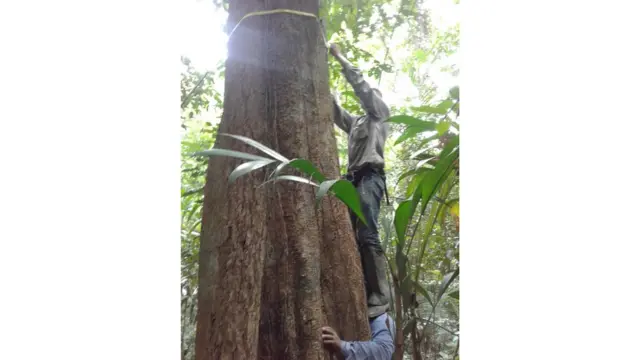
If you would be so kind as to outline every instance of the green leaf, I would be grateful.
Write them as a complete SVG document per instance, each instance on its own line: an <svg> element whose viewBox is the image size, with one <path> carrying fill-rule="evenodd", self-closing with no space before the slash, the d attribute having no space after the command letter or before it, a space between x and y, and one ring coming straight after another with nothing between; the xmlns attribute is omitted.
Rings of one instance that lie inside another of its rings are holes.
<svg viewBox="0 0 640 360"><path fill-rule="evenodd" d="M396 210L394 218L394 224L399 244L403 246L405 238L407 227L415 211L417 203L413 199L409 199L404 201L400 203Z"/></svg>
<svg viewBox="0 0 640 360"><path fill-rule="evenodd" d="M436 125L436 130L437 130L439 135L441 136L448 132L451 125L450 123L446 121L442 121Z"/></svg>
<svg viewBox="0 0 640 360"><path fill-rule="evenodd" d="M283 171L285 167L289 166L298 170L307 175L311 177L318 182L322 182L326 180L326 177L309 161L305 159L294 159L289 161L281 163L275 170L271 177L277 177Z"/></svg>
<svg viewBox="0 0 640 360"><path fill-rule="evenodd" d="M453 291L449 293L448 292L448 296L449 296L457 300L459 300L459 290L454 290L456 291Z"/></svg>
<svg viewBox="0 0 640 360"><path fill-rule="evenodd" d="M274 171L269 177L269 179L278 177L279 175L289 163L290 162L283 162L279 164Z"/></svg>
<svg viewBox="0 0 640 360"><path fill-rule="evenodd" d="M412 126L409 126L404 132L396 141L394 145L397 145L409 139L410 138L414 137L418 134L423 132L430 131L432 130L426 129L425 129Z"/></svg>
<svg viewBox="0 0 640 360"><path fill-rule="evenodd" d="M303 159L294 159L287 164L292 167L299 170L319 182L325 182L326 178L310 161Z"/></svg>
<svg viewBox="0 0 640 360"><path fill-rule="evenodd" d="M321 199L323 197L330 191L331 187L341 179L334 179L336 180L331 180L325 181L320 184L319 188L316 193L316 200L318 203Z"/></svg>
<svg viewBox="0 0 640 360"><path fill-rule="evenodd" d="M431 130L436 130L436 123L432 121L424 121L411 116L405 115L396 115L398 116L393 116L387 119L386 122L391 123L404 124L413 127L424 129L424 131Z"/></svg>
<svg viewBox="0 0 640 360"><path fill-rule="evenodd" d="M431 249L435 248L436 242L430 240L435 239L444 239L444 237L436 234L432 234L435 225L437 221L437 217L441 210L447 206L441 200L437 203L433 203L427 217L427 220L424 235L424 239L420 245L420 248L418 252L417 263L421 264L423 260L427 246ZM452 171L449 171L440 182L438 186L438 196L440 199L446 198L451 190L453 182L448 179L455 180L450 175ZM414 279L418 281L421 269L422 268L417 268L414 274ZM439 278L441 277L440 272L436 269L433 273Z"/></svg>
<svg viewBox="0 0 640 360"><path fill-rule="evenodd" d="M450 96L455 100L459 101L460 99L459 86L453 86L449 91Z"/></svg>
<svg viewBox="0 0 640 360"><path fill-rule="evenodd" d="M459 217L460 216L459 207L459 202L457 201L450 205L450 213L455 216Z"/></svg>
<svg viewBox="0 0 640 360"><path fill-rule="evenodd" d="M444 114L448 113L453 106L455 102L451 99L445 99L447 100L443 100L440 104L438 104L436 108L440 114Z"/></svg>
<svg viewBox="0 0 640 360"><path fill-rule="evenodd" d="M260 186L262 186L268 183L283 180L294 181L318 187L319 185L308 179L297 176L291 175L283 175L281 176L273 177L269 180L261 184Z"/></svg>
<svg viewBox="0 0 640 360"><path fill-rule="evenodd" d="M335 196L339 199L351 209L365 225L368 225L361 208L360 198L356 189L351 182L344 180L339 180L331 189Z"/></svg>
<svg viewBox="0 0 640 360"><path fill-rule="evenodd" d="M440 187L445 179L451 171L453 167L452 165L458 157L458 148L459 136L454 136L445 147L441 153L440 158L433 170L425 174L425 176L420 185L422 192L422 198L423 202L421 212L424 212L429 201L433 195Z"/></svg>
<svg viewBox="0 0 640 360"><path fill-rule="evenodd" d="M436 222L440 224L440 226L444 227L445 226L445 222L447 210L448 208L445 202L445 206L438 207L439 209L436 220Z"/></svg>
<svg viewBox="0 0 640 360"><path fill-rule="evenodd" d="M441 299L443 295L454 280L458 277L459 273L459 268L454 271L445 275L441 283L437 298L436 299L436 303L438 303Z"/></svg>
<svg viewBox="0 0 640 360"><path fill-rule="evenodd" d="M426 172L420 172L415 175L407 185L406 192L406 196L409 197L415 196L416 193L421 194L420 190L419 192L420 187L419 187L422 182L422 181L426 175Z"/></svg>
<svg viewBox="0 0 640 360"><path fill-rule="evenodd" d="M412 108L415 112L427 114L443 115L447 113L450 109L454 103L452 99L446 99L439 104L435 106L426 105L418 107L414 107Z"/></svg>
<svg viewBox="0 0 640 360"><path fill-rule="evenodd" d="M437 132L435 133L421 141L420 145L418 146L423 147L424 147L428 145L428 143L439 138L440 136ZM429 148L428 148L424 151L429 150Z"/></svg>
<svg viewBox="0 0 640 360"><path fill-rule="evenodd" d="M431 170L430 168L426 167L415 167L417 168L408 171L400 175L397 182L398 183L402 180L410 176L415 175L420 175L427 171Z"/></svg>
<svg viewBox="0 0 640 360"><path fill-rule="evenodd" d="M324 196L330 191L356 214L361 221L366 225L367 223L362 212L359 195L356 189L351 182L341 179L337 179L333 180L328 180L321 183L316 193L316 201L319 202L323 196Z"/></svg>
<svg viewBox="0 0 640 360"><path fill-rule="evenodd" d="M229 176L229 183L233 183L237 178L250 172L270 164L277 160L256 160L250 162L244 163L235 168Z"/></svg>
<svg viewBox="0 0 640 360"><path fill-rule="evenodd" d="M424 159L419 161L416 166L417 168L421 168L434 169L435 167L427 162L431 161L436 157L429 157L431 158Z"/></svg>
<svg viewBox="0 0 640 360"><path fill-rule="evenodd" d="M407 171L401 174L398 179L396 185L398 184L404 179L408 177L416 174L418 169L414 169Z"/></svg>
<svg viewBox="0 0 640 360"><path fill-rule="evenodd" d="M243 142L251 146L252 146L268 155L269 155L278 160L282 162L288 162L288 159L277 152L262 144L256 141L249 138L243 136L230 134L220 133L220 135L234 138Z"/></svg>
<svg viewBox="0 0 640 360"><path fill-rule="evenodd" d="M420 156L425 155L423 154L429 150L429 148L423 146L427 144L420 144L422 145L420 149L412 154L409 158L410 159L415 159L419 157Z"/></svg>
<svg viewBox="0 0 640 360"><path fill-rule="evenodd" d="M434 304L427 290L418 282L414 281L414 286L417 292L423 296L429 303L433 308L433 306Z"/></svg>
<svg viewBox="0 0 640 360"><path fill-rule="evenodd" d="M194 153L193 156L224 156L237 158L249 160L269 160L268 158L246 153L230 150L214 148L212 149L206 150Z"/></svg>
<svg viewBox="0 0 640 360"><path fill-rule="evenodd" d="M410 107L411 110L415 113L417 113L427 115L439 115L441 114L439 110L438 110L436 106L426 105L421 105L423 106L414 107Z"/></svg>

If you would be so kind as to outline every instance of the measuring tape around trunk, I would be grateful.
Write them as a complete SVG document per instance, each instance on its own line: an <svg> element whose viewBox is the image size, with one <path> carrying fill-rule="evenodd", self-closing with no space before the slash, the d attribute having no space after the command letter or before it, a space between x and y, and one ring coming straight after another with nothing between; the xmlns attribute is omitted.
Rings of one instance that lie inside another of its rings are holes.
<svg viewBox="0 0 640 360"><path fill-rule="evenodd" d="M329 45L327 41L321 25L320 20L316 15L311 13L294 10L288 9L275 9L273 10L269 10L252 12L248 13L242 17L228 35L229 39L234 32L245 19L254 16L260 16L274 14L280 14L284 13L302 16L311 17L317 20L317 22L320 27L320 32L323 38L323 42L328 49Z"/></svg>
<svg viewBox="0 0 640 360"><path fill-rule="evenodd" d="M231 36L239 26L244 19L254 16L260 16L274 14L280 14L284 13L315 18L320 28L320 32L322 36L325 46L328 50L329 46L324 33L324 30L319 18L315 15L311 13L288 9L276 9L272 10L269 10L252 12L248 13L241 18L228 35L229 39ZM201 87L204 79L210 72L208 70L201 78L195 87L191 91L182 103L181 109L185 107L194 92Z"/></svg>

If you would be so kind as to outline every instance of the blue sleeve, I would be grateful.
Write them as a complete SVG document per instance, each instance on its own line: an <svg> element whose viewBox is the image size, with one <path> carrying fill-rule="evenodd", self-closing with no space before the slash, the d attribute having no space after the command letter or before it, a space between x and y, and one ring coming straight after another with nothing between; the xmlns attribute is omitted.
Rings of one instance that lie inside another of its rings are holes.
<svg viewBox="0 0 640 360"><path fill-rule="evenodd" d="M372 119L381 120L386 120L390 114L389 110L386 104L382 99L370 86L367 81L365 81L361 72L358 68L348 64L343 65L343 72L347 80L351 85L355 93L360 100L363 106Z"/></svg>
<svg viewBox="0 0 640 360"><path fill-rule="evenodd" d="M388 315L386 314L375 319L371 324L372 340L364 342L350 342L342 341L342 352L346 360L391 360L394 350L394 345L390 330L387 328L386 321Z"/></svg>

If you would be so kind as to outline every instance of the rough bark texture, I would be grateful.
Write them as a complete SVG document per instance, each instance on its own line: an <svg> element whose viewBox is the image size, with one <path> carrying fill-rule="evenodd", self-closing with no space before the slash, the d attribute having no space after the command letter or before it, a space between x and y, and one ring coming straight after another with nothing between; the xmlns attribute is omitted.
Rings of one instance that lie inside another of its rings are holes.
<svg viewBox="0 0 640 360"><path fill-rule="evenodd" d="M305 184L286 182L258 187L265 180L266 170L260 170L244 176L229 186L227 175L243 161L227 158L212 158L209 163L205 192L201 240L196 352L196 360L215 359L329 359L321 345L320 328L324 325L332 325L346 340L366 340L369 336L365 296L359 257L346 207L334 198L327 198L315 208L315 188ZM230 38L226 74L224 113L218 132L244 135L262 143L290 158L310 159L328 178L337 178L339 174L328 81L327 54L316 19L290 14L274 14L246 18ZM248 12L285 8L318 14L318 1L277 0L273 1L242 0L230 2L229 23L233 26ZM253 153L257 151L228 137L217 137L216 147Z"/></svg>

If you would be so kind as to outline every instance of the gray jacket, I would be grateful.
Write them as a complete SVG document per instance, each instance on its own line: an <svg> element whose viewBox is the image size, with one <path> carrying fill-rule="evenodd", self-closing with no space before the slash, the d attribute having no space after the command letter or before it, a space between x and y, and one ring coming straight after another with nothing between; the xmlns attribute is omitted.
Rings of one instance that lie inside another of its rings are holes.
<svg viewBox="0 0 640 360"><path fill-rule="evenodd" d="M354 172L368 166L384 171L384 145L388 136L389 128L388 124L384 122L389 116L389 109L380 96L379 92L371 87L364 79L361 72L358 68L346 65L343 69L344 75L353 88L366 114L361 116L354 116L338 105L335 98L333 99L334 111L334 120L337 126L348 134L348 172Z"/></svg>

